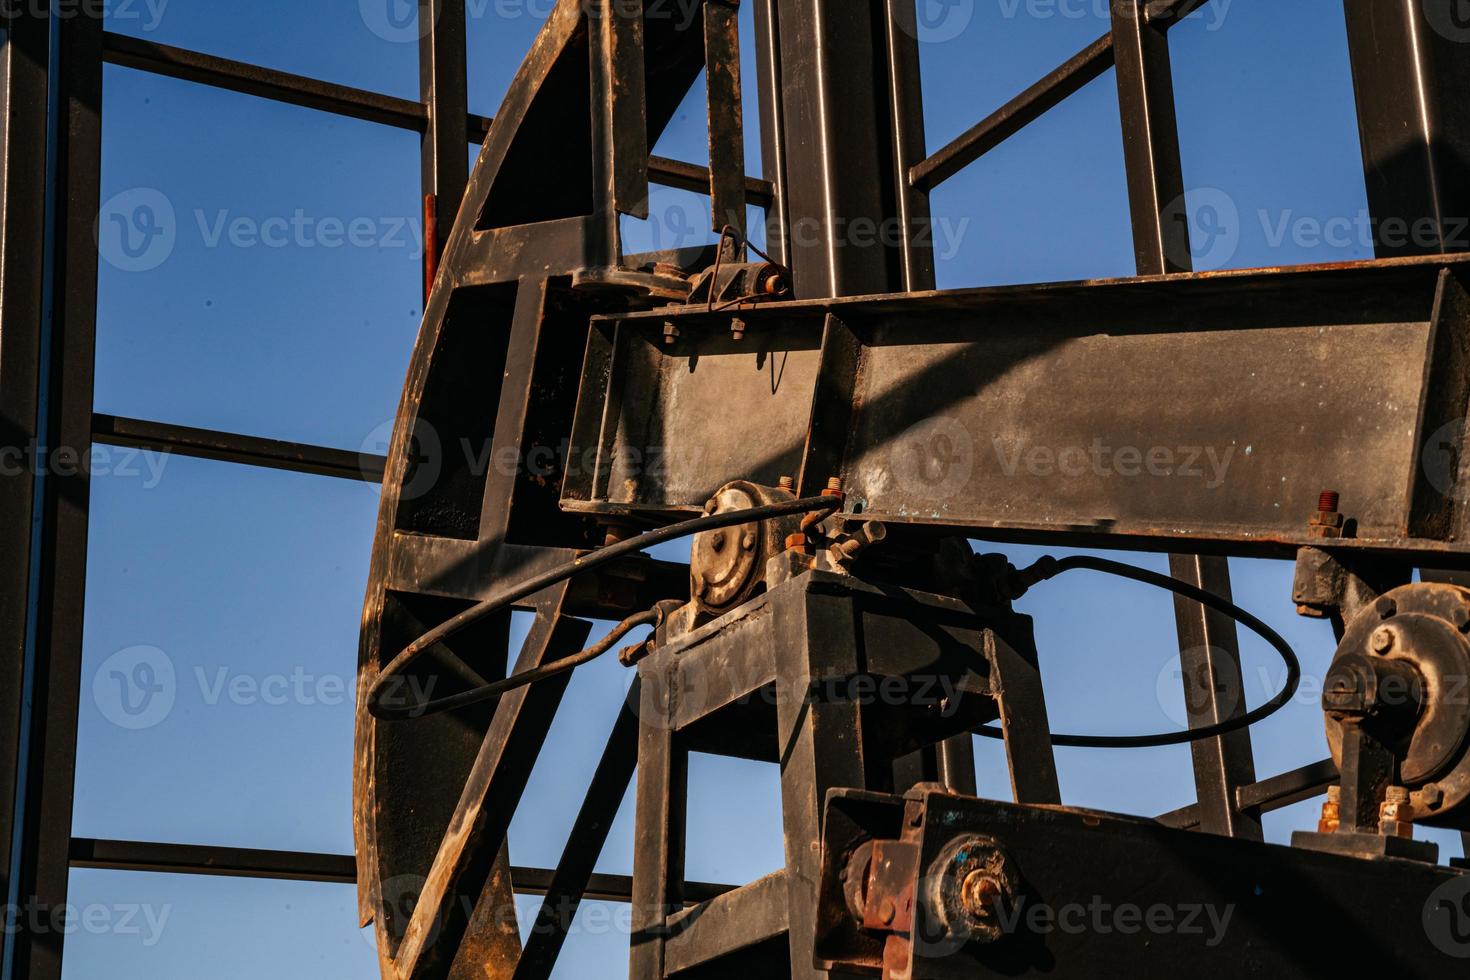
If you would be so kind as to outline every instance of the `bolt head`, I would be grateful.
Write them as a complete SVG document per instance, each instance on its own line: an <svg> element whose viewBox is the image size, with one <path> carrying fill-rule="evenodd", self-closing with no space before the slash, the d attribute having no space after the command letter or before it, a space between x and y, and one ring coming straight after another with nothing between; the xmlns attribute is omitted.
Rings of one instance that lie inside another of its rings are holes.
<svg viewBox="0 0 1470 980"><path fill-rule="evenodd" d="M1002 884L988 872L976 869L969 874L961 886L961 900L969 913L978 917L988 918L995 914L997 905L1004 892Z"/></svg>
<svg viewBox="0 0 1470 980"><path fill-rule="evenodd" d="M742 536L741 543L742 548L747 551L753 550L756 544L756 536L754 532L748 531Z"/></svg>
<svg viewBox="0 0 1470 980"><path fill-rule="evenodd" d="M1385 655L1393 649L1395 641L1395 635L1393 630L1386 627L1379 627L1372 635L1370 643L1374 652L1380 655Z"/></svg>
<svg viewBox="0 0 1470 980"><path fill-rule="evenodd" d="M1436 809L1440 807L1444 801L1445 795L1441 787L1436 783L1431 783L1426 785L1420 790L1420 794L1426 806L1431 809Z"/></svg>
<svg viewBox="0 0 1470 980"><path fill-rule="evenodd" d="M1470 632L1470 609L1462 605L1457 605L1451 614L1450 619L1454 626L1461 632Z"/></svg>

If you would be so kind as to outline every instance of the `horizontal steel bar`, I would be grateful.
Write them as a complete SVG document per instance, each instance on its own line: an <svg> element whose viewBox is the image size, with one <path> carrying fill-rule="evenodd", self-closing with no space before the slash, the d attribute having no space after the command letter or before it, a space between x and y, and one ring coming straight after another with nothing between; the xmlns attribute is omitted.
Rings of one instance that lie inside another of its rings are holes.
<svg viewBox="0 0 1470 980"><path fill-rule="evenodd" d="M1237 806L1242 810L1258 809L1262 812L1271 812L1318 795L1341 778L1336 764L1330 758L1263 780L1238 787L1236 791ZM1201 821L1199 804L1192 804L1154 818L1161 824L1180 829L1198 829Z"/></svg>
<svg viewBox="0 0 1470 980"><path fill-rule="evenodd" d="M351 884L356 882L356 858L346 855L150 842L71 838L70 865L75 868L309 881ZM631 900L631 877L622 875L592 874L585 897L590 900L626 902ZM553 880L553 869L513 866L511 873L517 894L544 895ZM735 890L733 886L700 882L687 882L686 893L691 903L703 902Z"/></svg>
<svg viewBox="0 0 1470 980"><path fill-rule="evenodd" d="M710 177L708 168L701 166L657 156L652 156L649 162L650 181L660 185L708 194L710 186ZM774 186L768 181L748 176L744 179L747 204L769 208L774 200Z"/></svg>
<svg viewBox="0 0 1470 980"><path fill-rule="evenodd" d="M342 855L163 843L72 838L70 850L70 865L76 868L314 881L350 884L356 882L356 863L353 855Z"/></svg>
<svg viewBox="0 0 1470 980"><path fill-rule="evenodd" d="M1114 66L1113 38L1110 33L1103 36L940 150L910 169L909 182L916 188L932 190L1039 118Z"/></svg>
<svg viewBox="0 0 1470 980"><path fill-rule="evenodd" d="M187 456L374 483L381 482L386 462L385 457L325 447L99 414L93 416L93 439L98 443L151 450Z"/></svg>
<svg viewBox="0 0 1470 980"><path fill-rule="evenodd" d="M180 48L108 32L105 39L104 58L109 63L326 112L421 132L427 127L428 111L424 104ZM654 156L650 160L650 177L661 185L707 193L710 179L707 167ZM747 202L769 208L775 195L772 183L758 178L746 177ZM466 131L469 142L480 143L488 132L493 118L467 113Z"/></svg>
<svg viewBox="0 0 1470 980"><path fill-rule="evenodd" d="M427 110L422 103L389 96L171 46L109 32L104 36L104 60L109 63L317 110L410 130L423 131L427 122Z"/></svg>

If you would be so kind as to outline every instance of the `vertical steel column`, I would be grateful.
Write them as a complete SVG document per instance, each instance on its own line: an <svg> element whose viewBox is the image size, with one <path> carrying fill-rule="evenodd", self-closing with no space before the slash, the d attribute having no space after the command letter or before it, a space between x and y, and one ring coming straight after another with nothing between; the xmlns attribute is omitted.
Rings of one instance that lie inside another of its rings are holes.
<svg viewBox="0 0 1470 980"><path fill-rule="evenodd" d="M1198 728L1238 717L1247 711L1236 624L1229 617L1176 595L1174 603L1180 650L1181 673L1189 727ZM1257 840L1265 839L1258 809L1242 810L1237 801L1236 789L1256 781L1250 729L1244 729L1219 737L1191 743L1202 831ZM1232 595L1229 565L1226 558L1188 555L1170 555L1170 574L1229 600Z"/></svg>
<svg viewBox="0 0 1470 980"><path fill-rule="evenodd" d="M817 883L821 877L821 821L828 791L837 788L872 789L874 762L863 739L862 708L855 700L809 696L821 678L856 675L861 661L858 614L852 596L832 596L786 590L771 609L781 641L775 652L775 676L781 679L777 701L778 745L781 756L781 794L788 895L788 940L791 957L790 980L832 980L832 976L813 965L813 939L817 932Z"/></svg>
<svg viewBox="0 0 1470 980"><path fill-rule="evenodd" d="M763 0L756 9L762 48L762 102L766 174L776 176L777 199L788 237L780 254L793 271L795 291L800 298L933 289L932 229L927 193L909 185L909 168L926 154L915 0ZM969 736L951 740L939 754L944 780L960 788L974 784L973 748Z"/></svg>
<svg viewBox="0 0 1470 980"><path fill-rule="evenodd" d="M1111 5L1112 32L1136 265L1140 275L1159 275L1192 270L1175 107L1167 33L1144 22L1147 0L1116 0Z"/></svg>
<svg viewBox="0 0 1470 980"><path fill-rule="evenodd" d="M728 226L736 236L734 242L722 237L720 247L728 260L742 254L746 233L745 148L742 108L738 7L723 0L710 0L704 6L704 40L706 67L707 120L712 230L720 234Z"/></svg>
<svg viewBox="0 0 1470 980"><path fill-rule="evenodd" d="M46 472L44 465L39 495L39 519L31 715L24 738L27 755L23 780L16 892L25 914L17 917L11 975L39 980L60 980L63 935L51 922L66 906L86 577L89 486L86 472ZM98 263L94 226L99 208L103 27L100 6L82 5L72 16L55 18L57 62L50 81L54 107L55 189L49 206L55 246L47 274L50 308L42 354L41 445L53 451L65 449L84 459L90 454Z"/></svg>
<svg viewBox="0 0 1470 980"><path fill-rule="evenodd" d="M1470 7L1461 0L1344 0L1367 190L1378 258L1470 250L1470 102L1465 96L1470 90Z"/></svg>
<svg viewBox="0 0 1470 980"><path fill-rule="evenodd" d="M688 775L688 751L675 731L670 709L683 682L678 664L668 664L656 674L640 668L640 721L635 789L634 874L632 889L629 977L638 980L662 980L665 974L665 943L668 937L667 917L684 905Z"/></svg>
<svg viewBox="0 0 1470 980"><path fill-rule="evenodd" d="M916 8L917 0L885 0L884 18L892 153L895 178L895 216L900 224L901 289L908 291L930 291L936 286L933 246L933 222L927 190L913 185L908 176L912 167L925 159L927 154Z"/></svg>
<svg viewBox="0 0 1470 980"><path fill-rule="evenodd" d="M465 0L419 0L420 44L419 48L420 96L427 108L427 124L422 143L422 193L424 197L426 294L461 203L468 180L466 11Z"/></svg>
<svg viewBox="0 0 1470 980"><path fill-rule="evenodd" d="M19 902L15 865L18 806L22 800L25 705L33 602L32 570L36 470L32 464L39 435L44 306L48 126L47 97L50 22L47 12L24 8L0 25L0 194L0 885L8 908ZM12 975L8 944L0 947L0 976Z"/></svg>
<svg viewBox="0 0 1470 980"><path fill-rule="evenodd" d="M1344 0L1344 5L1375 254L1378 258L1470 251L1470 102L1464 95L1470 91L1470 9L1460 0ZM1445 580L1457 574L1427 569L1422 574L1426 580ZM1470 856L1470 835L1463 835L1465 852Z"/></svg>
<svg viewBox="0 0 1470 980"><path fill-rule="evenodd" d="M793 271L795 294L801 298L878 293L902 288L897 250L886 246L880 231L895 213L892 202L898 178L893 169L882 20L885 0L778 0L787 200L790 239L788 261Z"/></svg>
<svg viewBox="0 0 1470 980"><path fill-rule="evenodd" d="M1168 41L1164 26L1145 23L1147 0L1128 0L1112 4L1112 30L1136 263L1140 275L1158 275L1190 271L1192 262ZM1236 627L1231 619L1193 602L1176 598L1175 613L1189 727L1196 728L1239 716L1246 711ZM1255 781L1255 772L1249 730L1190 744L1203 831L1263 840L1258 813L1241 811L1236 800L1235 788ZM1201 588L1229 597L1231 585L1227 558L1171 554L1170 573Z"/></svg>
<svg viewBox="0 0 1470 980"><path fill-rule="evenodd" d="M789 223L784 160L785 155L784 106L780 49L779 19L774 0L753 0L758 92L761 128L763 177L774 187L773 201L766 215L766 250L778 263L789 264L788 243Z"/></svg>

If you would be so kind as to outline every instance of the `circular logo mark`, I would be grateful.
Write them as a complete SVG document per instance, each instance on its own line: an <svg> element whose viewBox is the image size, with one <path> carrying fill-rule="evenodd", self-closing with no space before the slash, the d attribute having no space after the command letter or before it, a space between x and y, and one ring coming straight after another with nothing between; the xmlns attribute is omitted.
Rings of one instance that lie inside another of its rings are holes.
<svg viewBox="0 0 1470 980"><path fill-rule="evenodd" d="M1197 271L1211 271L1223 268L1234 258L1239 248L1242 228L1238 206L1229 194L1217 188L1200 188L1188 192L1182 197L1176 199L1165 208L1162 217L1166 234L1166 252L1175 266L1192 268ZM1167 234L1169 230L1182 229L1188 232L1190 254L1183 254L1179 244L1179 236Z"/></svg>
<svg viewBox="0 0 1470 980"><path fill-rule="evenodd" d="M626 705L644 725L657 730L673 730L679 716L696 717L701 714L709 695L709 686L705 667L692 661L678 663L661 675L648 675L639 670L626 671L627 680ZM748 697L761 697L763 692L756 692ZM641 679L641 683L635 686L634 679Z"/></svg>
<svg viewBox="0 0 1470 980"><path fill-rule="evenodd" d="M930 499L951 497L962 490L970 480L974 465L974 444L969 432L959 420L949 417L932 417L916 424L898 436L889 444L889 470L902 489L913 496Z"/></svg>
<svg viewBox="0 0 1470 980"><path fill-rule="evenodd" d="M1164 714L1180 728L1188 727L1191 713L1206 713L1210 704L1212 679L1206 661L1193 666L1187 675L1178 656L1167 658L1156 679L1156 699ZM1242 690L1233 671L1229 677L1213 679L1213 691L1216 710L1221 717L1228 717L1241 706Z"/></svg>
<svg viewBox="0 0 1470 980"><path fill-rule="evenodd" d="M427 881L422 875L402 874L381 881L379 889L383 920L377 926L385 931L391 929L401 935L408 927L414 916ZM442 923L437 917L429 924L424 943L425 947L432 944ZM366 942L377 946L377 928L361 930Z"/></svg>
<svg viewBox="0 0 1470 980"><path fill-rule="evenodd" d="M151 188L134 188L116 194L103 204L99 212L94 232L100 256L112 266L124 272L145 272L157 268L169 258L176 244L177 226L175 211L169 199L159 191Z"/></svg>
<svg viewBox="0 0 1470 980"><path fill-rule="evenodd" d="M1433 29L1442 36L1452 41L1460 43L1470 42L1470 0L1422 0L1425 17Z"/></svg>
<svg viewBox="0 0 1470 980"><path fill-rule="evenodd" d="M406 450L407 459L402 485L399 492L401 500L417 500L434 488L442 472L444 462L441 441L434 426L425 420L417 419ZM359 448L359 468L364 475L371 475L375 478L369 485L380 483L378 471L382 459L389 454L393 445L395 422L387 421L374 428L364 439Z"/></svg>
<svg viewBox="0 0 1470 980"><path fill-rule="evenodd" d="M416 43L425 36L434 23L429 20L420 21L418 0L359 0L360 16L366 27L379 38L390 43Z"/></svg>
<svg viewBox="0 0 1470 980"><path fill-rule="evenodd" d="M93 678L92 688L94 701L103 716L118 727L130 730L142 730L156 726L167 718L174 704L177 692L175 670L171 660L161 649L140 644L117 651L101 664Z"/></svg>
<svg viewBox="0 0 1470 980"><path fill-rule="evenodd" d="M1470 875L1464 875L1441 884L1430 896L1423 907L1422 922L1426 935L1437 949L1449 956L1464 959L1470 959Z"/></svg>
<svg viewBox="0 0 1470 980"><path fill-rule="evenodd" d="M1461 492L1462 449L1466 434L1466 419L1457 419L1440 427L1429 436L1422 448L1421 463L1426 479L1440 494L1452 499L1460 500Z"/></svg>
<svg viewBox="0 0 1470 980"><path fill-rule="evenodd" d="M902 29L922 43L945 43L956 39L968 29L975 15L975 0L917 0L914 9L914 20L911 24L906 17L899 17L898 22Z"/></svg>

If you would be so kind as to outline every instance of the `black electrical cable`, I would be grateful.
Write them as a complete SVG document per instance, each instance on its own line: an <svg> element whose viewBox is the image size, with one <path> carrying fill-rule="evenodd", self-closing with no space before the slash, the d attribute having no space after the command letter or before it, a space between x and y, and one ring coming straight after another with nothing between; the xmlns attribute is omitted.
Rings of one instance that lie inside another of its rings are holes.
<svg viewBox="0 0 1470 980"><path fill-rule="evenodd" d="M734 526L782 516L836 510L842 506L841 496L822 496L782 502L704 516L656 530L598 549L526 580L463 611L415 639L380 671L365 699L368 712L377 718L388 719L424 716L426 707L434 707L434 713L482 700L560 672L601 655L621 635L640 623L632 622L653 613L641 613L618 625L612 639L552 664L514 675L504 680L426 704L387 707L382 702L385 690L413 662L428 650L468 626L515 603L575 575L666 542L710 530ZM559 665L556 671L541 673Z"/></svg>
<svg viewBox="0 0 1470 980"><path fill-rule="evenodd" d="M1259 707L1237 718L1186 731L1136 736L1095 736L1051 734L1051 743L1056 746L1095 748L1144 748L1184 744L1217 737L1246 728L1269 717L1288 703L1300 686L1301 668L1296 654L1281 636L1252 614L1220 596L1178 579L1124 563L1098 557L1081 555L1058 559L1047 556L1014 576L1020 587L1016 596L1030 585L1072 570L1089 570L1117 576L1164 589L1204 605L1236 620L1266 640L1281 656L1287 668L1287 677L1282 690ZM975 734L997 739L1005 737L999 729L981 728Z"/></svg>
<svg viewBox="0 0 1470 980"><path fill-rule="evenodd" d="M593 645L575 654L513 675L497 682L485 684L457 694L429 701L388 705L380 698L375 704L369 703L375 717L388 720L423 717L476 704L514 690L566 672L591 661L604 654L629 632L639 626L655 624L660 615L659 609L650 609L631 616L617 624L606 636Z"/></svg>

